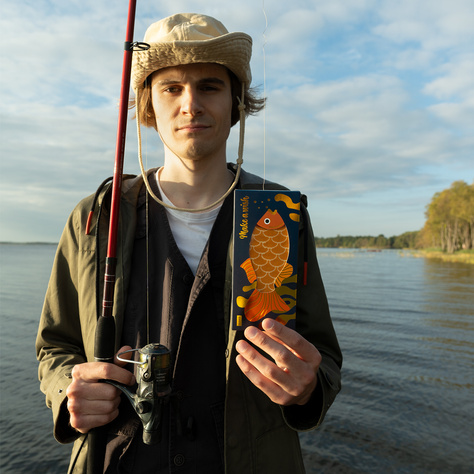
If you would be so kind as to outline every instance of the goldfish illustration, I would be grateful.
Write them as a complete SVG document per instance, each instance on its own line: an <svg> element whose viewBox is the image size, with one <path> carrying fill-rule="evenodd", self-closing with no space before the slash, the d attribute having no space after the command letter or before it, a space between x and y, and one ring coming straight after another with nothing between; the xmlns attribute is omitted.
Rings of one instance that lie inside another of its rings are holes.
<svg viewBox="0 0 474 474"><path fill-rule="evenodd" d="M289 307L276 291L285 279L292 275L293 267L287 262L289 254L289 236L287 228L282 218L277 211L268 210L258 222L252 233L249 249L249 258L241 264L250 283L255 283L255 288L245 305L244 314L249 321L257 321L272 311L280 312L289 311Z"/></svg>

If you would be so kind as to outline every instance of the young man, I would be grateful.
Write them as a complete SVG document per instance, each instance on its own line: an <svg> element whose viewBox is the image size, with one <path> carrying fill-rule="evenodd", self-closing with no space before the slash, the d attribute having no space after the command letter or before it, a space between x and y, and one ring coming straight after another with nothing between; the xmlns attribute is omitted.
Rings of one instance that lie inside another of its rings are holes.
<svg viewBox="0 0 474 474"><path fill-rule="evenodd" d="M93 196L82 201L72 213L60 241L44 305L37 341L41 387L53 412L55 438L62 443L75 441L71 465L75 472L86 472L87 434L93 428L107 425L108 440L103 472L206 473L304 473L297 431L318 427L340 389L340 370L342 358L331 320L315 254L314 241L305 208L300 230L299 274L303 272L303 246L307 235L308 277L306 286L298 280L297 332L269 319L263 320L262 329L248 328L244 334L230 329L230 287L232 267L228 257L232 233L233 193L222 199L234 183L242 189L262 189L262 180L226 162L226 144L232 125L262 107L250 90L251 39L245 33L229 33L219 21L202 15L178 14L152 24L144 38L151 48L134 54L132 81L137 103L137 120L158 130L165 149L164 166L123 182L114 315L117 327L116 346L118 352L157 341L170 349L172 365L172 396L164 411L162 440L154 446L143 444L140 421L118 389L98 380L111 379L126 385L134 384L134 375L117 360L115 364L94 362L94 337L97 309L100 302L108 224L109 193L105 190L96 195L100 217L87 236L84 231ZM265 183L265 189L285 189L273 183ZM160 200L147 199L149 193Z"/></svg>

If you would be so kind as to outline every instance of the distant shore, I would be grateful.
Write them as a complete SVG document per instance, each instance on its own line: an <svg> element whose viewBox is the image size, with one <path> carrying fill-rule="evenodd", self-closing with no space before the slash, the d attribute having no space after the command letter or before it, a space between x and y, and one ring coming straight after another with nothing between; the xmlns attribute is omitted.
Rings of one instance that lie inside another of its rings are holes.
<svg viewBox="0 0 474 474"><path fill-rule="evenodd" d="M460 250L453 253L448 253L436 248L423 249L403 248L390 248L366 246L338 246L318 245L316 242L316 247L321 250L326 249L343 249L349 252L356 250L359 251L371 252L394 251L399 252L401 256L404 256L418 258L423 258L436 259L447 262L453 262L470 264L474 264L474 250Z"/></svg>
<svg viewBox="0 0 474 474"><path fill-rule="evenodd" d="M448 262L456 262L461 263L474 264L474 251L470 250L460 251L451 254L437 250L427 249L425 250L408 250L404 251L408 255L417 258L424 258L437 259Z"/></svg>

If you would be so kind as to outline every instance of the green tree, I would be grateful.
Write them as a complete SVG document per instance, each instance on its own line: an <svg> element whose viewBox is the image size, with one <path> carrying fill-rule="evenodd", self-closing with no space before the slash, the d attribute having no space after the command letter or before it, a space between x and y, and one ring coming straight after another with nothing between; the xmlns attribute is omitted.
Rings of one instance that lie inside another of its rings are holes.
<svg viewBox="0 0 474 474"><path fill-rule="evenodd" d="M416 248L420 245L418 243L419 237L419 231L413 231L411 232L406 232L398 236L391 237L391 248L398 249Z"/></svg>
<svg viewBox="0 0 474 474"><path fill-rule="evenodd" d="M473 247L474 203L474 185L469 185L463 181L457 181L452 184L450 188L435 194L428 206L425 214L427 218L422 233L425 246L431 246L441 247L444 252L452 253L462 248L471 249Z"/></svg>

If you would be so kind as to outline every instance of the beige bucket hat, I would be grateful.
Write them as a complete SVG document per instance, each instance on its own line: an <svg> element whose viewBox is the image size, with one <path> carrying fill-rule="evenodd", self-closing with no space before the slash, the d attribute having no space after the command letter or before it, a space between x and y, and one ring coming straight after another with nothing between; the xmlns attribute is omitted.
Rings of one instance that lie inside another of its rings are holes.
<svg viewBox="0 0 474 474"><path fill-rule="evenodd" d="M143 89L146 78L155 71L163 68L187 64L202 63L215 63L225 66L234 73L247 90L250 86L251 80L250 62L252 50L252 40L250 36L241 32L229 33L223 24L214 18L205 15L192 13L179 13L166 18L152 24L147 30L143 41L150 45L149 49L141 51L134 51L132 60L131 83L134 91Z"/></svg>

